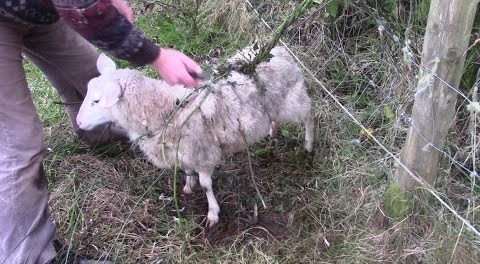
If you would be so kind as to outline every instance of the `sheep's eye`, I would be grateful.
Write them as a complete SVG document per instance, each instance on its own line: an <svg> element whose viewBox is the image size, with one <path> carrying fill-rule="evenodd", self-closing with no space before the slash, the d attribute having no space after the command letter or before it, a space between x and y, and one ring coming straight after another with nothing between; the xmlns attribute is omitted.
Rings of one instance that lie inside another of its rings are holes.
<svg viewBox="0 0 480 264"><path fill-rule="evenodd" d="M99 103L99 100L94 100L93 103L95 103L95 104Z"/></svg>

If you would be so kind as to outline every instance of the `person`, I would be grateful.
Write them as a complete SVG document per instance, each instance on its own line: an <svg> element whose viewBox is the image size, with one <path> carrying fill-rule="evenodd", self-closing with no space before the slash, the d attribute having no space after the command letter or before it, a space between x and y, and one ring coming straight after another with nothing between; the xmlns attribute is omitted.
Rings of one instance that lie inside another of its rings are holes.
<svg viewBox="0 0 480 264"><path fill-rule="evenodd" d="M138 30L134 25L132 11L123 0L0 0L0 264L19 263L52 263L56 255L54 244L55 239L55 226L49 215L48 204L47 183L42 164L42 160L46 152L42 137L42 124L36 112L26 80L22 62L24 55L41 69L57 91L66 108L74 129L85 141L91 144L110 138L121 137L121 131L110 127L104 127L102 131L109 130L106 134L98 130L89 133L78 129L75 120L80 104L86 93L86 87L89 80L97 76L96 62L98 55L96 47L120 59L126 60L135 66L152 65L166 81L172 84L181 83L192 88L200 83L195 77L201 75L202 69L190 58L177 50L160 48Z"/></svg>

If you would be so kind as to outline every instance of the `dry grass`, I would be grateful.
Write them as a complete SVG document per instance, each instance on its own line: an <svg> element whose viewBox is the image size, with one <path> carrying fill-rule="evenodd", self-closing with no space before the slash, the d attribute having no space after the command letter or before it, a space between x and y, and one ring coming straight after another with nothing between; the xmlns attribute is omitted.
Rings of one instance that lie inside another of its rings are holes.
<svg viewBox="0 0 480 264"><path fill-rule="evenodd" d="M258 30L262 31L253 21L251 14L243 0L222 1L220 0L212 0L210 1L206 1L202 9L202 16L204 20L203 26L208 27L214 27L220 25L225 25L225 27L230 36L234 38L238 38L253 39L257 36Z"/></svg>
<svg viewBox="0 0 480 264"><path fill-rule="evenodd" d="M384 193L392 181L396 166L310 79L308 85L313 99L316 124L315 153L309 157L302 152L303 128L298 126L282 126L278 139L257 144L250 149L256 180L267 207L263 208L250 177L247 153L241 153L227 158L226 163L214 174L214 188L221 207L221 222L213 228L205 228L207 202L199 187L193 196L179 195L180 219L175 211L172 170L158 170L140 155L119 150L115 145L95 150L89 149L75 138L65 119L48 122L45 129L47 145L53 149L45 161L51 188L51 211L59 230L59 236L76 251L94 256L107 255L118 263L479 263L479 239L472 235L436 202L418 199L403 218L390 217L384 205ZM291 28L285 40L349 110L397 155L407 132L403 114L409 114L415 82L415 69L411 70L402 60L401 49L386 36L380 38L374 19L354 5L334 19L323 17L323 10L311 9ZM267 33L259 30L261 26L240 1L227 1L205 0L198 13L198 25L227 31L233 40L244 36L246 43ZM452 163L444 162L437 188L456 209L478 225L478 209L472 208L479 200L477 186L472 194L470 184ZM295 5L291 2L282 4L263 0L259 8L266 20L276 25ZM469 138L460 122L450 143L462 154ZM155 12L176 12L164 6L146 12L150 20ZM220 54L232 47L216 47L214 42L205 50L221 49ZM193 1L182 1L178 8L188 8ZM421 37L417 35L413 44L418 49L421 44ZM48 109L49 105L39 100L38 107ZM52 89L44 84L38 84L45 89ZM137 10L142 11L140 3Z"/></svg>

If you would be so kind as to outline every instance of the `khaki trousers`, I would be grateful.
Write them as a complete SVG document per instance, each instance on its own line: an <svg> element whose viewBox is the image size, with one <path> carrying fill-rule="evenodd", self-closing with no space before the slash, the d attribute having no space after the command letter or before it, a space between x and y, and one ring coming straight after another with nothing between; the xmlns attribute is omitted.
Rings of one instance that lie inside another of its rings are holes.
<svg viewBox="0 0 480 264"><path fill-rule="evenodd" d="M36 112L26 80L22 62L24 54L41 69L56 89L65 104L79 102L84 98L88 81L98 75L96 67L97 52L92 46L72 30L61 20L51 25L26 25L0 18L0 264L35 263L46 263L56 255L52 244L55 234L55 226L49 216L47 185L46 178L43 171L42 160L45 154L45 148L43 144L42 125ZM75 120L80 104L72 104L65 106L73 126L83 139L92 144L112 135L101 134L105 127L88 133L78 130Z"/></svg>

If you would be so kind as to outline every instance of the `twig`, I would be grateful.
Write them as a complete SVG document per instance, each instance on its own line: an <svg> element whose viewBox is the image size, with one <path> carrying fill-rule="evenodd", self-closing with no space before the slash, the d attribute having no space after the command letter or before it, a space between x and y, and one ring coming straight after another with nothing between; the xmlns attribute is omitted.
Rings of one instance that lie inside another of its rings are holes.
<svg viewBox="0 0 480 264"><path fill-rule="evenodd" d="M248 159L250 174L254 187L262 203L264 209L267 209L266 203L265 203L263 198L259 190L255 179L252 163L251 159L251 155L246 138L246 137L242 130L242 136L246 146L246 150Z"/></svg>
<svg viewBox="0 0 480 264"><path fill-rule="evenodd" d="M455 252L459 243L460 238L462 234L464 227L464 223L462 223L462 225L456 240L454 246L453 250L452 251L451 256L448 263L453 263L454 255L455 257Z"/></svg>
<svg viewBox="0 0 480 264"><path fill-rule="evenodd" d="M165 171L165 168L160 174L145 191L138 200L135 204L125 220L124 220L119 232L118 233L111 245L109 250L106 254L106 256L109 256L116 243L120 236L130 219L133 213L148 192L159 180L163 175ZM115 263L119 253L119 251L117 251L117 252L114 259L114 263ZM103 252L100 258L100 259L104 256Z"/></svg>
<svg viewBox="0 0 480 264"><path fill-rule="evenodd" d="M54 100L53 104L64 105L64 106L73 105L77 105L82 104L83 101L66 102L55 101Z"/></svg>
<svg viewBox="0 0 480 264"><path fill-rule="evenodd" d="M304 0L300 5L295 8L292 14L285 20L283 22L277 29L274 34L273 39L266 45L261 48L259 52L251 62L246 62L240 67L240 71L247 74L253 74L255 71L257 65L262 62L268 59L270 52L278 43L280 39L284 34L285 30L295 21L296 21L303 12L314 0Z"/></svg>
<svg viewBox="0 0 480 264"><path fill-rule="evenodd" d="M196 113L210 93L212 89L213 83L214 83L229 74L229 72L225 72L220 74L211 80L206 83L195 91L202 91L207 90L204 95L201 99L199 103L186 118L179 127L177 132L178 138L176 145L175 161L174 166L173 184L174 202L178 218L181 218L179 206L178 202L177 181L178 170L179 164L179 158L178 156L182 129L192 116ZM180 109L185 107L184 104L188 103L187 100L191 97L193 93L191 93L180 102L171 113L167 119L164 128L161 133L162 137L162 153L165 164L168 162L166 155L165 147L166 143L166 135L169 125L177 114Z"/></svg>
<svg viewBox="0 0 480 264"><path fill-rule="evenodd" d="M476 221L475 220L475 212L474 214L475 208L475 187L476 179L478 176L476 169L476 164L477 132L477 111L470 111L470 119L471 145L472 166L471 179L471 190L472 210L472 222ZM472 98L472 102L475 103L477 102L478 92L478 88L480 81L480 68L477 72L477 78L473 88Z"/></svg>
<svg viewBox="0 0 480 264"><path fill-rule="evenodd" d="M177 185L177 176L179 163L179 159L178 155L179 153L180 141L182 136L181 134L182 130L185 125L193 115L195 113L198 111L206 98L207 98L211 91L211 86L207 86L207 90L199 103L192 111L182 123L178 130L178 139L176 145L176 151L174 169L174 189L173 187L174 195L175 205L178 217L181 218L180 213L178 202Z"/></svg>
<svg viewBox="0 0 480 264"><path fill-rule="evenodd" d="M464 53L464 57L465 56L467 52L473 48L474 46L478 45L479 42L480 44L480 38L477 38L472 45L468 47Z"/></svg>
<svg viewBox="0 0 480 264"><path fill-rule="evenodd" d="M311 70L298 58L286 44L286 43L280 40L280 42L294 58L299 64L312 78L321 88L337 105L346 115L350 117L352 121L362 129L367 135L400 166L410 175L413 180L414 180L428 192L460 221L467 226L469 230L479 237L480 237L480 233L475 226L466 219L459 214L455 209L442 199L438 193L429 183L424 180L419 176L415 175L406 165L402 163L400 159L395 155L383 144L347 109L331 91L327 89L323 82L319 80ZM267 22L261 18L258 11L254 10L261 20L266 26L267 28L271 29ZM251 6L252 6L250 0L244 0ZM470 103L471 100L465 97Z"/></svg>

